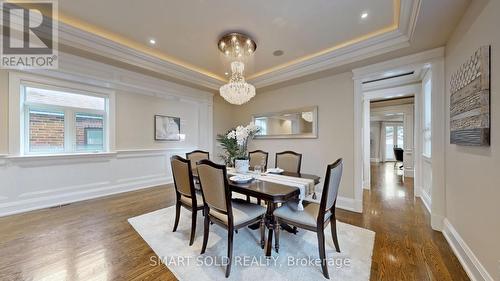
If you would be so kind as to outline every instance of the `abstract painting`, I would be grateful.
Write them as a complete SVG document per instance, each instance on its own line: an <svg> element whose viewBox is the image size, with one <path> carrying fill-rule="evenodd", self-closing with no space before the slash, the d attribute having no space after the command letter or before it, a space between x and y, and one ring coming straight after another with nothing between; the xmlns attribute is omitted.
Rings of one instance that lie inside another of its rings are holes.
<svg viewBox="0 0 500 281"><path fill-rule="evenodd" d="M450 143L454 144L472 146L490 146L490 54L491 50L490 46L483 46L476 51L473 56L469 58L451 78L450 85L451 92L450 103Z"/></svg>
<svg viewBox="0 0 500 281"><path fill-rule="evenodd" d="M180 141L180 118L178 117L165 116L159 115L155 115L155 141Z"/></svg>

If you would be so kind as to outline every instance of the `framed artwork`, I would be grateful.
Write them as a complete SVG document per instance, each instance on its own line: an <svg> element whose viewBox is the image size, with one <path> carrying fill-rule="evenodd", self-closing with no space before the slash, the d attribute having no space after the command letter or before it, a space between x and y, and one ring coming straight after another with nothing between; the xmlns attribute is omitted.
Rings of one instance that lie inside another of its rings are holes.
<svg viewBox="0 0 500 281"><path fill-rule="evenodd" d="M180 141L180 117L175 117L159 115L155 115L155 141Z"/></svg>
<svg viewBox="0 0 500 281"><path fill-rule="evenodd" d="M490 88L491 84L490 77L490 54L491 50L490 46L483 46L478 49L460 68L451 78L450 87L451 91L450 102L450 143L453 144L471 146L490 146Z"/></svg>

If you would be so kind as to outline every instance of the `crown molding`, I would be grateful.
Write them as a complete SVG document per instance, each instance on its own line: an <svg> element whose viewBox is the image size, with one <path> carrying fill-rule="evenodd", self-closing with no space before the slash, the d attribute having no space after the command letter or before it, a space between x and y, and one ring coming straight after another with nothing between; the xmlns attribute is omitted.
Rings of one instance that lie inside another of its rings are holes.
<svg viewBox="0 0 500 281"><path fill-rule="evenodd" d="M434 60L442 59L444 56L444 47L440 47L411 55L386 61L379 63L359 68L352 70L354 80L369 80L379 78L379 75L387 71L393 71L397 70L404 71L414 71L419 68L421 68L423 64L428 63Z"/></svg>
<svg viewBox="0 0 500 281"><path fill-rule="evenodd" d="M63 52L59 52L59 65L58 69L32 69L18 70L15 72L29 73L61 80L70 81L84 84L105 89L116 90L131 93L157 97L169 100L196 103L204 103L209 105L213 105L213 93L193 88L128 70L114 66L69 54Z"/></svg>
<svg viewBox="0 0 500 281"><path fill-rule="evenodd" d="M257 88L268 86L296 78L348 64L393 51L410 46L406 37L401 35L399 31L393 31L344 48L297 63L259 76L248 80L251 83Z"/></svg>
<svg viewBox="0 0 500 281"><path fill-rule="evenodd" d="M267 86L355 62L410 46L417 22L422 0L400 0L400 7L399 20L394 30L382 33L356 43L350 44L320 55L290 64L248 79L257 88ZM207 73L175 63L130 47L93 33L78 28L58 20L58 37L59 43L122 62L136 66L210 89L217 90L226 82Z"/></svg>
<svg viewBox="0 0 500 281"><path fill-rule="evenodd" d="M351 45L346 46L301 62L296 63L256 77L248 80L258 88L267 86L303 76L355 62L410 46L416 26L421 5L421 0L401 0L400 15L397 29L389 32L378 35Z"/></svg>
<svg viewBox="0 0 500 281"><path fill-rule="evenodd" d="M58 32L56 42L71 47L82 50L101 56L139 67L148 70L163 74L173 78L177 79L210 89L218 90L220 86L224 84L224 80L218 79L200 71L178 64L160 58L109 39L73 26L57 19L55 22ZM15 25L10 28L22 31L22 26ZM10 16L18 18L17 22L22 21L16 13ZM3 12L3 7L0 5L0 12ZM61 63L61 54L58 61Z"/></svg>
<svg viewBox="0 0 500 281"><path fill-rule="evenodd" d="M218 89L225 82L205 74L154 56L92 33L74 27L63 22L59 22L59 43L72 47L80 49L122 62L167 75L171 77L185 81L211 89Z"/></svg>

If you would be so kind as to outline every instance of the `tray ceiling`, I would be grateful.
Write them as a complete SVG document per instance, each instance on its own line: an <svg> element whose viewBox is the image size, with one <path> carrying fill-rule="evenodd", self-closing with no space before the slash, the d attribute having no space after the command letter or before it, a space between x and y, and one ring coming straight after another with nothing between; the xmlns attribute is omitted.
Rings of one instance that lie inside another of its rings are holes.
<svg viewBox="0 0 500 281"><path fill-rule="evenodd" d="M399 0L366 0L354 1L350 0L274 1L256 0L252 1L198 0L171 1L97 0L76 1L72 0L59 0L60 20L73 26L108 38L134 48L157 55L174 63L223 79L229 68L229 63L219 54L216 44L221 35L229 31L239 31L251 35L257 43L258 47L254 56L248 63L247 76L254 77L281 66L306 59L321 52L388 31L396 29L399 15ZM275 50L281 50L285 53L281 56L272 55ZM153 48L149 43L152 37L157 42ZM363 13L369 14L365 19L360 18Z"/></svg>

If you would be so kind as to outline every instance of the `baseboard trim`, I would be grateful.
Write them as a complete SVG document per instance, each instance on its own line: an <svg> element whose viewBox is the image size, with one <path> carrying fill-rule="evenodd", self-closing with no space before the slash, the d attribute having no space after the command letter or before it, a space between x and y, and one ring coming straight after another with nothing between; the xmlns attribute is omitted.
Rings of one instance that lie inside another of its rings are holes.
<svg viewBox="0 0 500 281"><path fill-rule="evenodd" d="M336 208L343 209L349 211L360 213L362 213L362 202L351 198L342 197L338 196L340 197L337 197L336 206Z"/></svg>
<svg viewBox="0 0 500 281"><path fill-rule="evenodd" d="M429 194L422 189L421 192L420 197L424 205L429 213L431 213L431 198Z"/></svg>
<svg viewBox="0 0 500 281"><path fill-rule="evenodd" d="M431 212L431 228L436 231L443 232L444 226L444 221L445 217L441 215L432 214Z"/></svg>
<svg viewBox="0 0 500 281"><path fill-rule="evenodd" d="M363 181L363 189L370 190L371 188L371 186L369 182Z"/></svg>
<svg viewBox="0 0 500 281"><path fill-rule="evenodd" d="M407 177L414 178L414 169L406 169L405 167L404 172L404 176Z"/></svg>
<svg viewBox="0 0 500 281"><path fill-rule="evenodd" d="M494 281L494 280L477 258L450 222L446 218L442 221L444 222L443 234L448 242L450 246L462 265L469 277L473 281Z"/></svg>
<svg viewBox="0 0 500 281"><path fill-rule="evenodd" d="M82 201L128 192L154 187L167 184L173 183L173 177L164 177L145 181L133 181L126 183L122 182L109 187L103 192L95 192L95 190L90 190L82 194L82 191L78 192L77 198L73 196L77 195L73 193L65 194L59 199L54 200L52 196L40 198L34 201L31 199L9 203L9 206L2 208L0 203L0 217L8 216L32 211L49 208ZM69 199L64 197L72 197ZM37 204L34 207L33 204Z"/></svg>

